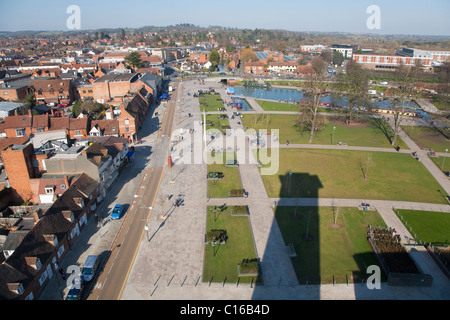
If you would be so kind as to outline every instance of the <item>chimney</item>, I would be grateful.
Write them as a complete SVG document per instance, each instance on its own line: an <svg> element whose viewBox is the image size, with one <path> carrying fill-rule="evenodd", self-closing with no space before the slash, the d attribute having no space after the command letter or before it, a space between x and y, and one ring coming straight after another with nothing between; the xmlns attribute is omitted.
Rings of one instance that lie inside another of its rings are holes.
<svg viewBox="0 0 450 320"><path fill-rule="evenodd" d="M67 175L65 175L64 178L64 183L66 187L67 190L69 187L70 187Z"/></svg>

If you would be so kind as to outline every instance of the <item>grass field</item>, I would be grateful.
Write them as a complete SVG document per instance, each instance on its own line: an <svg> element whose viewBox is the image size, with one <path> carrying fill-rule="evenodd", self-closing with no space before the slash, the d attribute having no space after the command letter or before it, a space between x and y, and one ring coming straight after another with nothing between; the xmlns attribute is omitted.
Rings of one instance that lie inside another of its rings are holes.
<svg viewBox="0 0 450 320"><path fill-rule="evenodd" d="M369 199L407 201L437 203L447 204L446 200L439 191L440 186L422 164L408 154L377 152L372 152L366 181L363 177L363 170L367 169L366 165L369 152L359 151L332 150L293 149L279 149L280 164L277 175L261 175L269 197L343 198L356 199ZM289 189L288 172L293 172L292 176Z"/></svg>
<svg viewBox="0 0 450 320"><path fill-rule="evenodd" d="M203 281L222 282L226 279L227 282L232 282L236 283L238 279L237 265L244 259L252 259L256 258L253 240L248 219L248 216L231 216L230 209L233 207L227 207L225 211L216 216L211 207L208 207L207 214L207 231L215 229L225 229L228 237L224 245L213 247L207 244L205 246L205 254L203 276ZM243 282L255 282L259 279L251 277L243 277L238 281Z"/></svg>
<svg viewBox="0 0 450 320"><path fill-rule="evenodd" d="M411 139L415 141L417 145L421 148L433 148L434 151L441 152L445 152L445 149L450 149L450 140L446 137L450 137L450 129L443 129L440 132L438 129L429 127L407 126L402 126L402 128L406 134L408 134Z"/></svg>
<svg viewBox="0 0 450 320"><path fill-rule="evenodd" d="M333 278L336 283L345 283L355 277L355 282L359 282L358 279L365 278L367 266L379 264L370 247L366 238L367 231L366 226L369 224L373 226L385 226L384 221L376 211L361 211L356 208L307 207L299 207L295 215L295 207L277 207L275 213L276 219L282 233L286 245L292 243L298 256L291 258L300 284L333 283ZM302 238L307 234L312 237L308 242ZM337 213L336 224L334 224L336 215Z"/></svg>
<svg viewBox="0 0 450 320"><path fill-rule="evenodd" d="M207 113L206 118L207 123L206 130L213 129L217 129L222 132L225 130L230 128L229 122L228 119L222 119L218 117L221 115L215 114L208 114ZM202 118L204 121L204 117L202 114ZM210 123L212 124L207 124Z"/></svg>
<svg viewBox="0 0 450 320"><path fill-rule="evenodd" d="M200 109L201 112L205 111L207 112L214 111L218 111L219 108L223 108L223 105L222 100L219 94L202 94L204 95L200 95L199 99Z"/></svg>
<svg viewBox="0 0 450 320"><path fill-rule="evenodd" d="M372 119L359 123L355 123L350 125L345 125L340 117L326 117L324 120L324 128L314 134L313 144L335 145L341 142L353 146L379 147L388 148L392 147L391 145L392 133L384 122L376 122ZM288 139L291 144L307 144L309 141L309 131L303 131L293 123L298 115L290 115L270 114L260 115L257 114L253 115L247 115L241 120L245 127L257 130L262 129L279 129L279 137L280 143L285 143ZM399 138L396 143L403 149L407 148L406 144Z"/></svg>
<svg viewBox="0 0 450 320"><path fill-rule="evenodd" d="M411 210L396 210L398 215L409 230L411 234L417 241L421 241L425 243L431 243L434 245L450 245L450 213L440 212L421 211Z"/></svg>
<svg viewBox="0 0 450 320"><path fill-rule="evenodd" d="M435 163L437 167L443 171L450 171L450 157L430 157L431 160Z"/></svg>
<svg viewBox="0 0 450 320"><path fill-rule="evenodd" d="M222 155L223 160L223 164L218 164L216 163L208 165L208 172L221 172L225 175L222 179L208 180L208 198L223 198L228 197L228 192L232 189L242 189L242 186L238 167L230 166L225 166L226 155L224 152ZM229 157L232 157L231 153L227 153ZM221 157L220 153L215 157Z"/></svg>

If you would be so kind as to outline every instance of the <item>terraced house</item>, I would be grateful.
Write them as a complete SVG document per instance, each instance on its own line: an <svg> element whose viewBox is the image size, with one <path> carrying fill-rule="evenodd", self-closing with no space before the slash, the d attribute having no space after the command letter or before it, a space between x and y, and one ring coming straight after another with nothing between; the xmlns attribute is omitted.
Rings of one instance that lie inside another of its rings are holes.
<svg viewBox="0 0 450 320"><path fill-rule="evenodd" d="M6 230L8 233L7 237L16 238L14 246L8 245L8 252L2 251L0 269L0 299L7 300L30 300L37 299L49 281L59 269L59 265L78 237L82 229L86 226L91 215L95 212L98 203L99 183L85 174L82 174L53 204L43 215L36 211L30 214L34 218L28 228L17 238L14 230Z"/></svg>

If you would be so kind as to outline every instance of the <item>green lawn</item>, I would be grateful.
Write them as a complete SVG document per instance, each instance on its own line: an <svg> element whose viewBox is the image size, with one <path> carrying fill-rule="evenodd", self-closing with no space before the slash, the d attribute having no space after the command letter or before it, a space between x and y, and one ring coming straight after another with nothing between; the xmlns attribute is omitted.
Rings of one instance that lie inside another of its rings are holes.
<svg viewBox="0 0 450 320"><path fill-rule="evenodd" d="M221 198L228 197L228 192L232 189L242 189L242 187L239 170L237 166L225 166L226 154L227 154L230 159L234 156L234 152L226 152L228 153L219 153L215 156L223 159L223 164L208 164L208 172L221 172L225 175L222 179L208 180L208 198Z"/></svg>
<svg viewBox="0 0 450 320"><path fill-rule="evenodd" d="M430 157L431 160L435 163L437 167L443 171L450 171L450 157Z"/></svg>
<svg viewBox="0 0 450 320"><path fill-rule="evenodd" d="M437 203L448 203L439 191L440 186L422 164L408 154L380 152L371 152L371 158L366 181L363 177L363 169L367 168L365 164L370 153L363 151L329 150L295 149L279 149L280 164L277 175L261 175L269 197L341 198L391 200ZM288 172L292 172L291 182L289 187Z"/></svg>
<svg viewBox="0 0 450 320"><path fill-rule="evenodd" d="M285 103L273 101L263 100L256 99L258 100L254 100L266 111L299 111L299 107L298 104L292 103Z"/></svg>
<svg viewBox="0 0 450 320"><path fill-rule="evenodd" d="M232 207L226 207L226 210L217 215L212 211L212 207L208 207L207 214L207 231L215 229L224 229L227 233L227 239L224 245L213 247L207 244L205 246L205 254L203 276L203 281L222 282L226 279L226 282L232 282L236 283L238 279L237 265L244 259L255 259L256 255L252 236L248 219L248 216L231 216L230 211ZM243 282L255 282L259 279L251 277L243 277L238 281Z"/></svg>
<svg viewBox="0 0 450 320"><path fill-rule="evenodd" d="M199 99L200 109L201 112L205 111L207 112L214 111L218 111L219 108L224 108L221 97L219 94L202 94L204 95L200 95Z"/></svg>
<svg viewBox="0 0 450 320"><path fill-rule="evenodd" d="M445 152L445 149L450 149L450 140L446 137L450 137L450 129L443 129L440 132L438 129L429 127L407 126L402 126L402 128L407 135L421 148L431 148L438 152Z"/></svg>
<svg viewBox="0 0 450 320"><path fill-rule="evenodd" d="M375 226L385 226L384 222L376 211L361 211L356 208L306 207L299 207L296 212L295 207L277 207L275 213L276 219L282 233L286 245L292 243L298 256L291 258L300 284L333 283L333 276L336 283L345 283L355 277L355 282L359 279L367 277L366 270L369 265L378 265L377 260L370 247L366 238L368 224ZM302 238L307 234L312 237L308 242ZM337 215L336 224L334 224L336 213Z"/></svg>
<svg viewBox="0 0 450 320"><path fill-rule="evenodd" d="M222 132L225 130L230 128L229 122L228 119L224 119L220 118L220 115L216 114L208 114L207 113L206 118L207 123L206 130L212 129L216 129ZM202 118L204 121L204 118L202 114Z"/></svg>
<svg viewBox="0 0 450 320"><path fill-rule="evenodd" d="M450 213L440 212L421 211L411 210L396 210L398 215L406 225L412 235L417 241L421 241L425 243L431 243L435 245L450 245Z"/></svg>
<svg viewBox="0 0 450 320"><path fill-rule="evenodd" d="M356 146L377 147L390 148L393 135L391 131L384 122L377 122L373 119L369 119L361 123L356 123L349 125L345 125L340 117L326 117L324 120L324 128L314 134L313 144L335 145L340 142L348 144L350 146ZM307 144L309 141L309 131L303 131L293 123L298 115L263 114L255 114L253 115L246 115L242 120L243 125L248 128L257 130L262 129L279 129L279 135L280 143L284 144L288 139L291 144ZM396 145L398 145L403 149L407 148L406 144L399 138Z"/></svg>

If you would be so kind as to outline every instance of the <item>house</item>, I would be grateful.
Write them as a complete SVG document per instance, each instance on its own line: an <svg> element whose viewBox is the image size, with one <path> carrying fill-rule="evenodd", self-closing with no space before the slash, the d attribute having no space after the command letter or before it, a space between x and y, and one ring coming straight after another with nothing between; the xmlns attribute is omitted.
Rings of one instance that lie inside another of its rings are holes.
<svg viewBox="0 0 450 320"><path fill-rule="evenodd" d="M249 74L260 75L265 74L266 70L265 71L264 63L260 62L245 62L244 65L244 72L245 74Z"/></svg>
<svg viewBox="0 0 450 320"><path fill-rule="evenodd" d="M30 300L37 299L54 274L59 269L59 265L77 238L81 231L87 224L88 220L97 208L99 183L83 173L53 204L31 230L24 235L20 243L0 266L0 298L10 300Z"/></svg>
<svg viewBox="0 0 450 320"><path fill-rule="evenodd" d="M118 176L119 171L117 170L125 159L126 152L128 152L127 140L116 137L90 137L83 139L77 140L75 145L71 147L66 151L53 154L43 161L47 174L64 174L68 175L84 173L99 183L99 197L104 198L107 191ZM122 154L119 158L122 162L118 163L116 157L118 153Z"/></svg>
<svg viewBox="0 0 450 320"><path fill-rule="evenodd" d="M72 84L70 80L56 79L43 79L45 80L37 79L31 79L27 91L29 94L33 94L38 102L44 102L48 104L70 104L74 101L73 90Z"/></svg>
<svg viewBox="0 0 450 320"><path fill-rule="evenodd" d="M120 136L128 139L129 140L136 141L138 137L138 133L141 128L144 121L148 113L149 109L149 103L146 97L148 92L143 87L131 100L125 101L125 105L121 105L120 110L120 114L117 118L119 124L119 128Z"/></svg>
<svg viewBox="0 0 450 320"><path fill-rule="evenodd" d="M72 139L78 139L86 137L89 135L90 125L90 118L88 117L84 117L82 118L68 118L69 120L69 124L68 128L69 138Z"/></svg>
<svg viewBox="0 0 450 320"><path fill-rule="evenodd" d="M70 175L63 174L59 175L49 174L44 174L39 180L39 185L38 194L40 203L54 203L57 198L61 197L64 192L79 178L81 174Z"/></svg>
<svg viewBox="0 0 450 320"><path fill-rule="evenodd" d="M106 103L118 106L122 101L136 89L134 84L139 80L139 73L130 73L122 74L114 73L110 73L97 79L92 83L94 100L100 103Z"/></svg>
<svg viewBox="0 0 450 320"><path fill-rule="evenodd" d="M89 132L89 136L93 137L106 136L119 136L119 124L118 120L114 119L110 119L108 120L91 120L91 128Z"/></svg>
<svg viewBox="0 0 450 320"><path fill-rule="evenodd" d="M9 116L5 118L4 124L4 128L7 138L20 137L29 136L32 131L32 117L29 113L24 115Z"/></svg>
<svg viewBox="0 0 450 320"><path fill-rule="evenodd" d="M27 113L28 108L26 104L22 103L4 101L0 101L0 118L4 118L10 116L12 116L18 114L23 114Z"/></svg>
<svg viewBox="0 0 450 320"><path fill-rule="evenodd" d="M267 68L267 71L275 73L293 73L298 66L298 63L293 61L287 61L283 62L269 62L269 64Z"/></svg>

